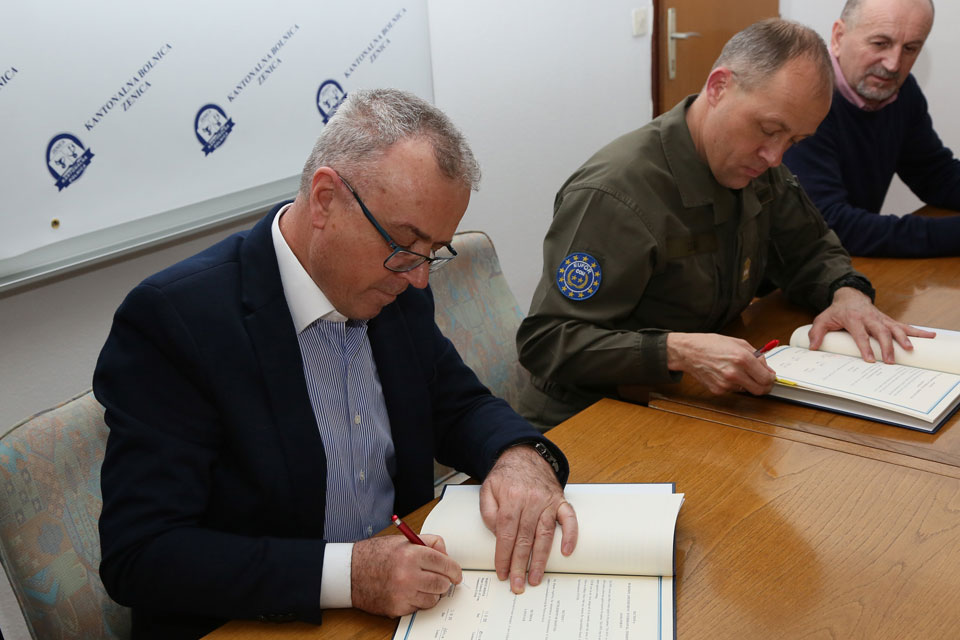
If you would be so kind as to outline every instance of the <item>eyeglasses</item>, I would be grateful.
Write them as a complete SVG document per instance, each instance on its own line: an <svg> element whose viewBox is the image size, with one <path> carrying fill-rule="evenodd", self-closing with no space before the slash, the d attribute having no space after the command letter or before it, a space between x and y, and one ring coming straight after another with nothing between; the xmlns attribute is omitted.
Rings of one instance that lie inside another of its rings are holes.
<svg viewBox="0 0 960 640"><path fill-rule="evenodd" d="M409 272L425 263L429 264L429 271L434 272L458 255L449 243L444 243L442 247L431 251L429 256L414 252L402 247L395 242L377 221L350 184L341 176L337 174L341 181L348 189L356 200L365 216L385 240L392 250L391 254L384 260L383 265L386 269L396 272Z"/></svg>

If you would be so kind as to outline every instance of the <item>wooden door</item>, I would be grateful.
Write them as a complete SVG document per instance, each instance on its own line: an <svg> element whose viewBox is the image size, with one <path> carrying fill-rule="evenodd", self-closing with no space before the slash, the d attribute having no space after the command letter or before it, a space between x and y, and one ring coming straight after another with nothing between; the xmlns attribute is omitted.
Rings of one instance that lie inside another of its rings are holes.
<svg viewBox="0 0 960 640"><path fill-rule="evenodd" d="M654 79L654 116L667 111L686 96L700 91L712 66L724 45L734 34L758 20L779 15L779 0L654 0L654 7L656 30L656 55L653 63ZM673 9L675 61L674 74L670 68L669 44L671 39L668 35L671 10Z"/></svg>

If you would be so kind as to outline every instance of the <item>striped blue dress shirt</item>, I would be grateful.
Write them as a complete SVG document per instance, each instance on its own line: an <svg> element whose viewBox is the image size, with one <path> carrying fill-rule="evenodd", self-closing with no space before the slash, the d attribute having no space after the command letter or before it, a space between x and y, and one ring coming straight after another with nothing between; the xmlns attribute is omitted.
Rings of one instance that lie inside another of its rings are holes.
<svg viewBox="0 0 960 640"><path fill-rule="evenodd" d="M298 335L310 400L323 442L327 461L327 481L325 527L325 539L329 542L351 542L369 537L390 523L394 500L395 457L387 412L367 333L367 321L334 321L318 319Z"/></svg>
<svg viewBox="0 0 960 640"><path fill-rule="evenodd" d="M367 538L389 524L394 500L395 456L388 416L364 321L351 321L335 310L296 258L280 231L279 221L286 208L279 211L272 224L272 234L284 293L297 333L310 400L327 459L327 482L324 538L327 542L321 584L321 608L351 607L351 542Z"/></svg>

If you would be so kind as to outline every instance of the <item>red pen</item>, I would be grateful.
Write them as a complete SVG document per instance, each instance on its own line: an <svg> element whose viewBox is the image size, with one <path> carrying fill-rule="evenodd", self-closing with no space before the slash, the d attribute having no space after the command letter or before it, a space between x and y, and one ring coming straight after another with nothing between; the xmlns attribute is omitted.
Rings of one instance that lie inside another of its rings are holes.
<svg viewBox="0 0 960 640"><path fill-rule="evenodd" d="M403 534L411 543L426 546L424 542L420 539L414 531L396 515L393 515L391 519L394 525L396 525Z"/></svg>
<svg viewBox="0 0 960 640"><path fill-rule="evenodd" d="M764 354L768 352L779 345L779 340L775 339L770 341L765 345L761 348L757 349L754 353L754 357L759 357Z"/></svg>

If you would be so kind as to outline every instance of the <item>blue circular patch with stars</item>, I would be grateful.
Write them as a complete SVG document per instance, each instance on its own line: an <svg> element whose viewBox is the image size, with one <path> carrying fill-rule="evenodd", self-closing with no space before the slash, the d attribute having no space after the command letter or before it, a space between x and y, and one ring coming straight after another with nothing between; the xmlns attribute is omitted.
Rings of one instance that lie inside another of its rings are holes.
<svg viewBox="0 0 960 640"><path fill-rule="evenodd" d="M557 270L556 281L558 288L563 295L572 300L585 300L594 295L600 287L602 276L600 265L596 259L587 253L574 253L567 256L562 262Z"/></svg>

